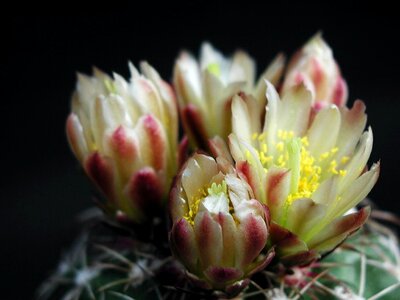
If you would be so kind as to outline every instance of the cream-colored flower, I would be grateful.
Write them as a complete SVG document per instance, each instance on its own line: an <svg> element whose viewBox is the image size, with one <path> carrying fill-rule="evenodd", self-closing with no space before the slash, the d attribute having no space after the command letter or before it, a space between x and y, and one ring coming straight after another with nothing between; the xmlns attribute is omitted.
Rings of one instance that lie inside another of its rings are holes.
<svg viewBox="0 0 400 300"><path fill-rule="evenodd" d="M200 58L198 62L191 54L184 52L177 59L174 70L174 85L176 89L183 125L193 145L207 150L208 139L218 135L225 139L231 132L231 101L233 96L240 92L249 93L254 97L262 115L265 104L265 86L263 82L265 78L276 84L280 80L284 65L284 59L282 55L278 55L272 63L260 77L256 84L255 80L256 74L255 63L249 55L242 51L236 51L231 58L225 57L208 43L204 43L201 48Z"/></svg>
<svg viewBox="0 0 400 300"><path fill-rule="evenodd" d="M72 111L67 121L67 135L73 152L84 168L87 174L107 198L106 208L109 212L126 217L136 222L142 222L155 212L164 203L170 188L171 181L177 170L177 144L178 124L175 97L170 86L160 78L159 74L147 63L141 63L142 76L133 65L130 65L132 79L128 82L118 74L114 74L113 78L95 68L93 76L79 74L76 90L73 95L72 102Z"/></svg>
<svg viewBox="0 0 400 300"><path fill-rule="evenodd" d="M345 105L347 100L348 94L346 82L341 75L339 67L335 60L331 49L327 43L322 38L321 34L317 34L308 41L293 57L290 62L286 72L281 94L283 94L289 90L294 86L303 82L312 93L313 97L314 106L318 108L332 103L341 106Z"/></svg>
<svg viewBox="0 0 400 300"><path fill-rule="evenodd" d="M312 94L302 84L289 89L281 99L272 84L267 83L267 112L263 128L254 119L254 114L243 99L237 95L233 100L232 109L234 118L232 123L233 133L230 137L230 149L238 170L251 186L257 199L269 207L272 221L271 230L272 242L277 245L279 255L293 261L306 260L317 256L319 252L331 250L352 232L361 226L368 216L368 209L362 209L355 213L345 215L348 210L356 206L367 195L374 185L379 175L379 164L374 164L370 170L366 172L366 165L372 149L372 130L363 132L366 122L365 107L363 101L356 101L351 109L332 104L317 111L312 107Z"/></svg>

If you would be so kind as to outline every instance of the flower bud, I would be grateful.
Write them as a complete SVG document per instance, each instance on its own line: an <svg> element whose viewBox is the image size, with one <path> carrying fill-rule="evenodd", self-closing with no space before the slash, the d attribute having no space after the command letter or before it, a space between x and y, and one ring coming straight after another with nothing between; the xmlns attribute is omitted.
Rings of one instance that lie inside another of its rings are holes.
<svg viewBox="0 0 400 300"><path fill-rule="evenodd" d="M312 92L313 98L314 106L318 108L325 106L328 104L334 104L338 106L342 106L346 104L348 94L346 82L341 75L339 67L335 60L331 49L322 38L319 33L312 38L294 55L289 64L285 77L282 90L282 95L291 88L302 83L306 85L308 89Z"/></svg>
<svg viewBox="0 0 400 300"><path fill-rule="evenodd" d="M107 199L105 206L106 210L117 216L127 218L137 223L144 221L163 205L167 197L171 182L177 167L177 139L178 129L177 112L174 95L169 85L161 79L157 72L146 63L142 63L141 68L144 75L139 74L133 65L130 65L132 77L130 83L116 73L113 78L95 68L93 76L78 74L78 81L72 100L72 111L67 120L67 136L73 152L84 168L86 173Z"/></svg>
<svg viewBox="0 0 400 300"><path fill-rule="evenodd" d="M177 59L174 70L174 85L176 89L180 111L184 128L189 137L192 145L207 150L207 140L215 136L219 136L226 140L231 131L231 102L234 95L240 92L247 92L256 99L259 111L258 119L264 114L265 98L265 91L264 78L276 84L279 82L284 66L284 57L280 54L264 72L255 84L255 63L249 55L242 51L236 51L232 58L225 57L208 43L203 43L201 50L200 58L198 62L191 54L184 52Z"/></svg>

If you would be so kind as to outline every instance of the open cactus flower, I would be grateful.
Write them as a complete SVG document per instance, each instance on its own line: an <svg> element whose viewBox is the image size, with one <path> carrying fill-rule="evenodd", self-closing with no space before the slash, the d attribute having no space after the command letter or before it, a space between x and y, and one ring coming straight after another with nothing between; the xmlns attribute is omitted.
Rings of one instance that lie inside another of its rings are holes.
<svg viewBox="0 0 400 300"><path fill-rule="evenodd" d="M257 271L265 268L274 256L274 251L265 249L269 235L269 212L265 205L252 198L252 191L246 182L238 177L233 171L227 174L212 157L201 154L194 154L187 162L180 173L171 192L170 205L170 211L173 224L170 237L172 250L176 256L196 278L210 288L218 289L231 293L245 287L248 283L248 277Z"/></svg>
<svg viewBox="0 0 400 300"><path fill-rule="evenodd" d="M97 69L91 77L79 73L77 85L72 101L72 111L67 121L67 133L71 148L89 176L106 198L106 209L116 216L140 223L148 219L154 211L163 206L166 201L170 186L177 167L177 146L178 124L175 97L170 86L162 80L156 71L146 63L142 63L142 76L134 66L130 65L132 79L128 82L116 73L113 78Z"/></svg>
<svg viewBox="0 0 400 300"><path fill-rule="evenodd" d="M182 52L175 63L174 72L174 84L177 94L183 125L193 146L207 149L207 140L217 135L226 139L231 131L231 101L233 96L240 91L244 91L255 97L260 108L265 106L265 86L263 82L265 78L277 85L284 69L284 55L278 55L256 82L256 69L255 62L246 52L238 50L230 58L225 57L208 43L204 43L201 48L200 59L196 60L189 52Z"/></svg>
<svg viewBox="0 0 400 300"><path fill-rule="evenodd" d="M373 214L365 199L379 178L380 163L369 163L373 142L372 128L367 126L366 105L360 99L347 106L347 87L331 49L318 33L294 54L287 67L283 55L279 54L257 79L255 61L241 49L228 58L207 43L202 43L199 60L187 52L182 52L173 66L172 86L168 84L148 63L141 63L140 72L130 63L131 78L129 82L117 74L110 76L96 69L92 76L79 75L66 128L71 149L85 172L99 190L101 201L97 201L104 213L101 218L90 219L90 227L76 247L61 263L59 268L39 290L39 299L194 299L356 299L400 299L400 248L396 235L386 226L380 224L375 217L389 215L377 212Z"/></svg>
<svg viewBox="0 0 400 300"><path fill-rule="evenodd" d="M233 124L233 132L230 136L230 149L239 173L245 178L255 193L255 198L269 207L271 214L271 243L277 245L277 254L281 256L282 261L298 264L305 263L318 257L321 252L330 251L342 242L348 235L356 230L367 220L369 209L365 207L354 213L345 214L364 199L376 182L379 174L379 163L372 166L370 170L365 169L372 147L372 132L370 128L364 132L366 121L365 106L362 101L357 100L351 109L331 104L315 112L312 105L313 94L302 84L295 86L285 93L282 100L271 83L267 83L267 100L265 123L261 130L261 125L253 122L252 110L248 108L247 102L238 96L233 100L232 109L236 118Z"/></svg>

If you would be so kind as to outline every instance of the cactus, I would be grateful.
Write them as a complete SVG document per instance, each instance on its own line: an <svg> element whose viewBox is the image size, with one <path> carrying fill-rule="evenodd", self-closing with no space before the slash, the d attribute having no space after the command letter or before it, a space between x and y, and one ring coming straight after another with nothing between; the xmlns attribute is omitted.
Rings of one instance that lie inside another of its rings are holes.
<svg viewBox="0 0 400 300"><path fill-rule="evenodd" d="M127 81L115 73L113 78L95 68L93 77L80 75L72 103L72 112L67 121L67 133L72 150L85 171L100 192L98 204L103 211L86 221L81 235L53 273L37 291L38 300L169 299L358 299L400 299L400 251L395 232L373 219L367 220L371 213L370 207L359 206L379 178L380 162L367 168L373 142L372 129L364 131L367 120L364 102L356 100L351 108L347 107L347 87L328 45L318 35L306 44L289 66L281 89L277 88L283 68L283 59L279 59L262 75L274 82L254 82L254 61L242 52L237 52L231 60L205 44L199 63L186 53L178 60L174 78L175 92L149 64L142 63L141 74L131 65L131 80ZM178 146L178 110L186 133ZM189 157L189 145L197 151Z"/></svg>
<svg viewBox="0 0 400 300"><path fill-rule="evenodd" d="M216 299L224 295L196 288L188 278L182 265L163 249L157 248L153 243L144 243L125 235L115 235L114 231L100 224L84 231L61 261L56 271L43 283L38 292L38 300L53 299L71 300L78 299L98 300L107 299L201 299L205 298ZM259 273L252 276L249 286L234 299L389 299L398 299L400 292L400 252L397 238L391 229L370 219L363 228L327 256L307 266L287 268L277 265L269 267Z"/></svg>

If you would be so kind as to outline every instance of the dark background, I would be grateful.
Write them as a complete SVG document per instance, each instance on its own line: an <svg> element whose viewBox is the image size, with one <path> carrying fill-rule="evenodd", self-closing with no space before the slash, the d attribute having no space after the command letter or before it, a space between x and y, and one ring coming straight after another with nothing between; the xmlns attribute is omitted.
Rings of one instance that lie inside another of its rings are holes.
<svg viewBox="0 0 400 300"><path fill-rule="evenodd" d="M368 122L373 128L375 141L371 162L381 159L382 171L380 179L370 196L383 208L400 213L399 185L397 172L400 165L400 145L399 48L397 44L399 36L397 13L382 3L372 5L352 2L342 5L336 2L329 5L282 2L278 5L266 2L258 5L192 1L185 4L167 4L161 7L154 3L148 3L147 7L126 7L123 14L86 16L16 17L6 23L2 49L7 52L1 61L1 73L2 150L1 161L4 179L0 181L0 193L1 262L2 299L31 299L35 289L56 265L61 253L72 241L78 230L76 214L91 205L91 188L70 151L66 141L64 123L69 111L69 99L75 84L75 71L89 73L93 64L108 72L115 71L128 77L127 60L131 60L136 64L144 58L158 69L165 79L170 79L173 62L180 50L185 47L196 53L202 40L209 40L226 54L239 47L244 48L256 59L261 71L278 51L283 51L289 55L317 31L322 30L325 38L332 47L350 88L350 104L358 97L367 103Z"/></svg>

